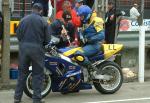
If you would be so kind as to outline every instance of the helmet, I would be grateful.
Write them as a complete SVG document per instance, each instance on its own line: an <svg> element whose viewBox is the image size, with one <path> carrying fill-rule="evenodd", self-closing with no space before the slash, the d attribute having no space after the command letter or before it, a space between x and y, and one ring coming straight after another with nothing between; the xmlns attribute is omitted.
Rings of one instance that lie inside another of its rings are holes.
<svg viewBox="0 0 150 103"><path fill-rule="evenodd" d="M78 12L79 17L80 16L84 16L83 23L85 23L89 20L92 13L92 12L91 8L85 5L83 5L79 7Z"/></svg>

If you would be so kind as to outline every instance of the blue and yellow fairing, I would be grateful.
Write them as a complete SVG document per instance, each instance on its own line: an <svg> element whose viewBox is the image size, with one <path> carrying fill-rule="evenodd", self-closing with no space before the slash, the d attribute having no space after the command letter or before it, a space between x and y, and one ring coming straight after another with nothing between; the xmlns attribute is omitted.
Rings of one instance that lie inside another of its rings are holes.
<svg viewBox="0 0 150 103"><path fill-rule="evenodd" d="M122 50L123 46L122 44L102 44L101 46L102 48L99 53L93 56L89 57L90 60L97 60L108 59L114 55L115 54ZM60 50L64 56L66 56L73 59L73 58L74 55L72 55L76 53L74 52L81 51L79 52L84 52L82 48L83 47L71 48L67 47L67 48L60 49Z"/></svg>
<svg viewBox="0 0 150 103"><path fill-rule="evenodd" d="M102 44L103 50L104 58L107 59L111 57L112 57L112 55L116 54L122 50L123 46L122 44Z"/></svg>

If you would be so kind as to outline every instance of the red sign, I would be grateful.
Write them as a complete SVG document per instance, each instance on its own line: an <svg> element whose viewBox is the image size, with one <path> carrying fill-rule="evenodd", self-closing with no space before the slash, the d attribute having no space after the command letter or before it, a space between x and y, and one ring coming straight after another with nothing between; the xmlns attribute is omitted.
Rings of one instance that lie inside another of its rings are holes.
<svg viewBox="0 0 150 103"><path fill-rule="evenodd" d="M120 29L119 27L120 31L128 31L129 27L130 29L130 24L129 20L121 20L120 25Z"/></svg>

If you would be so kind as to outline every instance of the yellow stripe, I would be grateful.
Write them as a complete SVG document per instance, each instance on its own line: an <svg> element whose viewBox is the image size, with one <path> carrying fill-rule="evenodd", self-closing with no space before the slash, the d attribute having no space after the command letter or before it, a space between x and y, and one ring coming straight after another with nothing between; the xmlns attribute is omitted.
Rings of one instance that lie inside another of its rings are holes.
<svg viewBox="0 0 150 103"><path fill-rule="evenodd" d="M82 48L80 47L76 47L78 48L74 48L63 53L64 56L69 56L73 54L77 51L79 51L83 52Z"/></svg>

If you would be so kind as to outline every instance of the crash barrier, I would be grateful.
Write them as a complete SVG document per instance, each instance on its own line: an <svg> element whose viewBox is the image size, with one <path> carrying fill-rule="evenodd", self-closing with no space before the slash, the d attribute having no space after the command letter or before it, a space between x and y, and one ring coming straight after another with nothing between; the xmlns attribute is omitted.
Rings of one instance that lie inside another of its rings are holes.
<svg viewBox="0 0 150 103"><path fill-rule="evenodd" d="M125 44L123 45L127 48L138 48L138 44L139 36L138 32L120 32L117 39L117 43ZM16 37L14 36L13 35L10 39L10 44L11 44L10 48L11 52L18 52L18 41ZM149 45L150 41L150 33L146 33L146 37L145 35L146 40L146 44L145 45ZM150 48L149 46L146 47L149 48Z"/></svg>
<svg viewBox="0 0 150 103"><path fill-rule="evenodd" d="M31 0L10 0L11 15L12 18L21 18L25 16L26 15L30 14L31 12Z"/></svg>
<svg viewBox="0 0 150 103"><path fill-rule="evenodd" d="M133 18L125 16L122 16L119 18L121 21L120 27L121 26L119 31L119 35L116 34L116 38L115 36L116 42L124 44L125 47L130 48L138 48L139 44L138 46L139 36L139 29L136 29L140 27L128 27L133 25L129 24L128 20L133 21L135 24L136 20ZM150 44L150 29L147 28L150 28L150 24L147 26L146 24L145 27L146 31L147 29L145 37L146 41L146 44L144 45L148 45L149 42ZM144 22L148 21L147 20L147 19L143 21ZM117 26L119 25L117 24L116 24ZM147 24L149 21L146 23Z"/></svg>
<svg viewBox="0 0 150 103"><path fill-rule="evenodd" d="M144 78L145 64L145 28L143 24L144 23L142 23L138 22L140 23L139 30L139 67L138 71L139 69L138 75L138 79L140 83L143 83L144 82ZM129 19L135 21L135 19L128 17L123 16L119 18L120 20L125 19ZM143 22L143 20L141 21Z"/></svg>

